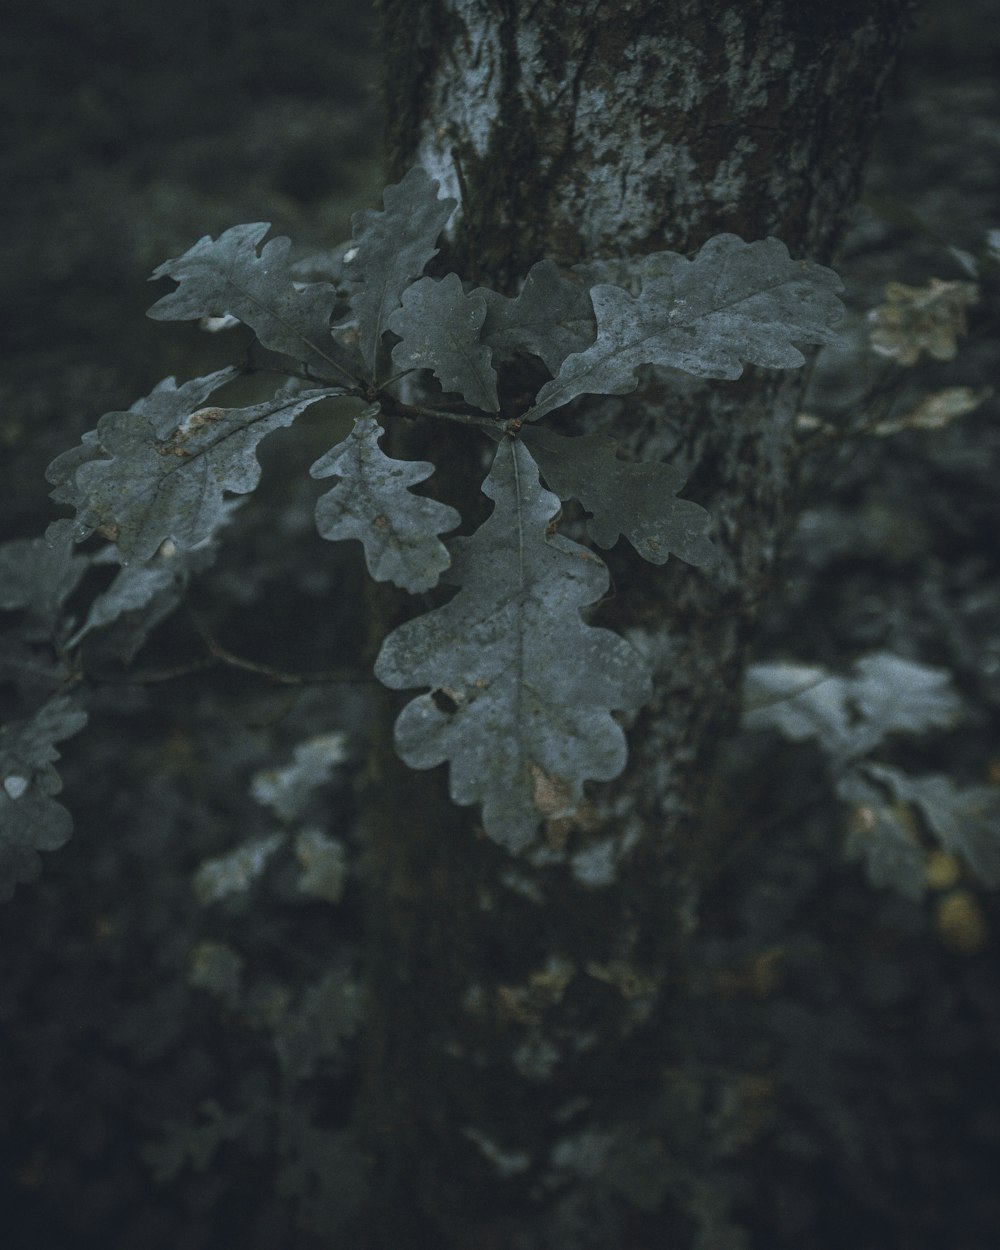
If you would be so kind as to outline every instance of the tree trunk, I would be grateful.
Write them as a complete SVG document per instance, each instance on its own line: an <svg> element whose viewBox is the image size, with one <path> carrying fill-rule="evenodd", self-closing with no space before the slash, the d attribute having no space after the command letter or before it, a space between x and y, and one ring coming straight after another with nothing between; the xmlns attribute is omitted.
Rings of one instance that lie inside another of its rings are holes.
<svg viewBox="0 0 1000 1250"><path fill-rule="evenodd" d="M787 486L792 422L805 374L748 370L739 382L708 383L653 370L634 395L578 403L574 428L610 430L628 456L668 460L690 473L685 495L711 510L724 560L710 575L672 561L656 569L618 547L609 557L615 592L594 619L627 635L654 667L655 698L630 730L630 765L619 781L592 788L573 820L550 823L538 848L514 859L477 832L475 814L449 803L444 769L411 774L386 751L376 760L369 807L372 981L369 1079L360 1114L378 1160L379 1246L622 1248L638 1227L683 1247L712 1224L712 1180L685 1143L711 1131L694 1109L688 1124L663 1111L663 1069L684 1062L684 946L696 922L700 879L722 849L703 814L714 746L734 724L744 652L774 568ZM783 239L793 256L828 262L856 198L879 100L909 10L908 0L621 0L533 0L381 0L390 175L419 162L462 204L441 268L512 294L531 263L549 256L563 266L599 262L624 285L638 257L663 248L690 254L717 232ZM453 445L414 448L431 460L481 516L482 450L460 430ZM405 607L383 597L376 612L379 637Z"/></svg>

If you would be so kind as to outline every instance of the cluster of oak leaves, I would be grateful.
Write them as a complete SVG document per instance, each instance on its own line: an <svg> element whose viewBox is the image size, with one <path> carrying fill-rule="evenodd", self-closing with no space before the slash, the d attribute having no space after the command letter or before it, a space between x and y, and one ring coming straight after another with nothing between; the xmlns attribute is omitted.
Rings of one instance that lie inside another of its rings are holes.
<svg viewBox="0 0 1000 1250"><path fill-rule="evenodd" d="M300 282L284 237L262 244L268 224L239 225L160 266L153 275L179 284L149 311L159 321L233 317L251 329L262 348L285 360L289 379L265 402L234 408L217 407L211 398L240 374L232 367L179 384L169 377L126 412L111 412L47 470L54 500L76 514L52 523L45 537L0 546L0 608L21 613L16 644L4 667L22 682L24 714L0 730L0 896L38 871L38 852L60 845L70 833L70 816L60 803L56 745L85 725L86 686L75 659L87 637L146 608L131 649L177 604L191 575L210 567L235 501L259 483L258 443L325 398L351 395L365 404L349 435L312 465L313 477L337 479L315 508L320 535L362 541L370 575L416 594L443 582L458 588L453 598L389 633L376 660L375 674L387 687L428 689L405 705L395 726L398 754L413 768L449 763L451 796L458 804L480 804L485 832L514 852L531 843L542 820L574 810L586 780L611 780L625 767L625 738L614 713L634 713L651 694L648 666L624 638L586 623L581 613L607 591L608 571L596 552L554 531L561 500L576 499L589 515L588 536L605 549L624 537L644 559L660 565L672 554L698 566L714 563L707 512L677 495L683 478L671 465L622 462L614 439L600 433L568 439L541 421L582 394L628 394L643 365L671 366L703 378L736 379L745 363L786 369L804 363L796 344L827 344L842 311L836 274L812 262L792 260L777 239L748 243L729 233L710 239L692 260L672 252L651 253L636 268L633 291L564 274L549 260L532 266L516 299L464 284L458 275L421 277L455 205L420 168L384 192L384 210L355 214L352 242L339 258L335 282ZM790 665L756 666L751 675L751 723L776 727L793 738L816 737L831 757L840 796L872 816L855 841L874 881L919 893L925 860L899 805L918 809L947 852L958 853L989 884L1000 883L995 794L986 788L960 789L944 776L914 778L869 758L887 733L951 724L962 710L942 673L886 654L861 660L850 678ZM432 475L432 463L392 459L380 449L383 419L403 410L421 420L464 421L496 446L483 487L494 511L473 535L443 540L462 520L453 507L409 489ZM538 358L552 375L525 410L502 411L497 371L524 353ZM80 620L64 606L89 568L111 562L121 567ZM420 371L437 379L419 405L403 403ZM74 546L97 533L106 545L81 555ZM347 319L331 327L335 308L348 307Z"/></svg>

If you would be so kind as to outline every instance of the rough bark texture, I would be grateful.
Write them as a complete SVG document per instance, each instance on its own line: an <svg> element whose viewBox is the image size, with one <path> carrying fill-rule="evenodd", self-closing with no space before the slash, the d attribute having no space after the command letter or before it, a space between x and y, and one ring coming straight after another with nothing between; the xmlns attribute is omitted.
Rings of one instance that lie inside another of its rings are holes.
<svg viewBox="0 0 1000 1250"><path fill-rule="evenodd" d="M362 1111L379 1163L384 1245L480 1246L626 1248L639 1222L685 1246L705 1224L708 1181L681 1141L687 1131L657 1113L663 1066L684 1062L684 944L696 920L699 878L719 849L702 821L713 746L733 723L744 651L775 565L793 417L805 376L749 370L739 382L708 384L661 371L632 396L578 405L575 428L609 428L632 456L669 459L691 474L685 494L712 511L725 559L711 576L672 561L658 570L617 549L610 558L616 593L596 619L626 634L655 667L656 697L630 732L630 764L620 781L594 789L576 819L553 826L535 851L515 861L477 833L474 816L448 803L443 772L409 774L387 754L376 762L371 808L373 1018L370 1079ZM391 176L419 161L463 205L442 261L467 279L510 292L532 263L547 256L564 265L601 261L626 285L633 259L664 247L689 254L719 231L782 238L793 254L828 263L857 193L880 95L909 11L906 0L693 0L560 3L556 0L381 0ZM465 433L451 446L418 449L466 488L467 508L482 511L480 448ZM380 631L406 606L382 596L377 613Z"/></svg>

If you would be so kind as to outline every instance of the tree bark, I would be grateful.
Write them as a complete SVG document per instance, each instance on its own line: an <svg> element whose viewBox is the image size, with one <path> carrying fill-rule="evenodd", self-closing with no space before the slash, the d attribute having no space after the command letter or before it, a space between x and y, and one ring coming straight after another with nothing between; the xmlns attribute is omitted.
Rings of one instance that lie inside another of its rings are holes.
<svg viewBox="0 0 1000 1250"><path fill-rule="evenodd" d="M360 1114L377 1159L381 1246L624 1248L636 1230L691 1246L713 1220L711 1170L683 1143L711 1130L694 1109L682 1125L663 1099L663 1068L684 1064L684 947L697 922L699 883L720 852L717 831L703 817L714 747L735 722L745 649L773 575L787 492L793 418L806 375L750 370L736 383L708 383L653 369L634 395L578 403L567 429L610 431L630 458L667 459L690 473L685 495L712 511L723 563L709 575L674 561L656 569L618 547L609 557L615 592L594 618L628 636L655 669L655 698L630 729L630 762L622 779L596 787L572 820L550 823L537 848L515 859L482 837L472 812L455 808L447 797L445 769L410 774L385 750L374 760L369 813L373 1009L368 1083ZM439 263L470 281L512 293L531 263L549 256L564 266L590 262L627 286L636 259L656 249L692 254L710 236L726 230L751 240L776 234L795 256L829 262L857 196L878 105L910 7L908 0L621 0L533 0L381 0L389 170L393 181L418 162L462 205ZM462 497L464 516L483 512L481 449L461 430L452 444L411 449L441 464L442 498ZM407 607L383 596L374 614L379 638Z"/></svg>

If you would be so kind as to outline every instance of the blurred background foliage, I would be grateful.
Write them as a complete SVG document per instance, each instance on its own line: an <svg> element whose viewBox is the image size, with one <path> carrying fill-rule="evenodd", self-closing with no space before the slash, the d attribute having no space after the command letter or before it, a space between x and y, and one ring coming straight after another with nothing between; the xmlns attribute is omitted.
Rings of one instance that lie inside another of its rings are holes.
<svg viewBox="0 0 1000 1250"><path fill-rule="evenodd" d="M10 1249L194 1250L362 1244L366 1161L350 1130L363 1002L361 861L351 781L364 750L365 683L282 685L223 667L165 684L110 684L94 698L91 727L62 750L76 834L0 912L0 1221ZM994 1162L1000 1147L998 904L957 859L926 851L926 889L918 899L873 887L843 849L860 814L838 798L817 745L746 730L727 747L705 837L734 848L713 868L695 945L695 974L672 1008L689 1057L660 1070L655 1036L636 1063L663 1078L646 1136L611 1150L604 1180L636 1203L635 1247L656 1244L654 1210L667 1197L684 1215L677 1242L701 1250L993 1250L1000 1221ZM3 198L0 202L0 534L34 537L51 517L43 469L108 410L126 407L168 373L183 379L234 360L234 338L145 320L152 267L235 222L270 219L304 257L347 239L351 211L374 203L382 183L371 7L366 3L11 1L0 51ZM1000 246L1000 42L988 0L927 4L895 80L865 194L840 264L851 309L844 350L821 359L800 428L798 514L756 648L758 660L819 664L843 674L858 656L881 650L946 671L968 710L957 729L889 743L885 763L969 785L1000 785L1000 432L997 403ZM146 673L199 653L206 631L230 649L288 671L315 672L359 661L363 578L355 552L321 542L311 523L317 485L303 472L343 418L324 414L266 444L264 487L240 513L221 561L192 592L201 628L179 613L156 633L138 663Z"/></svg>

